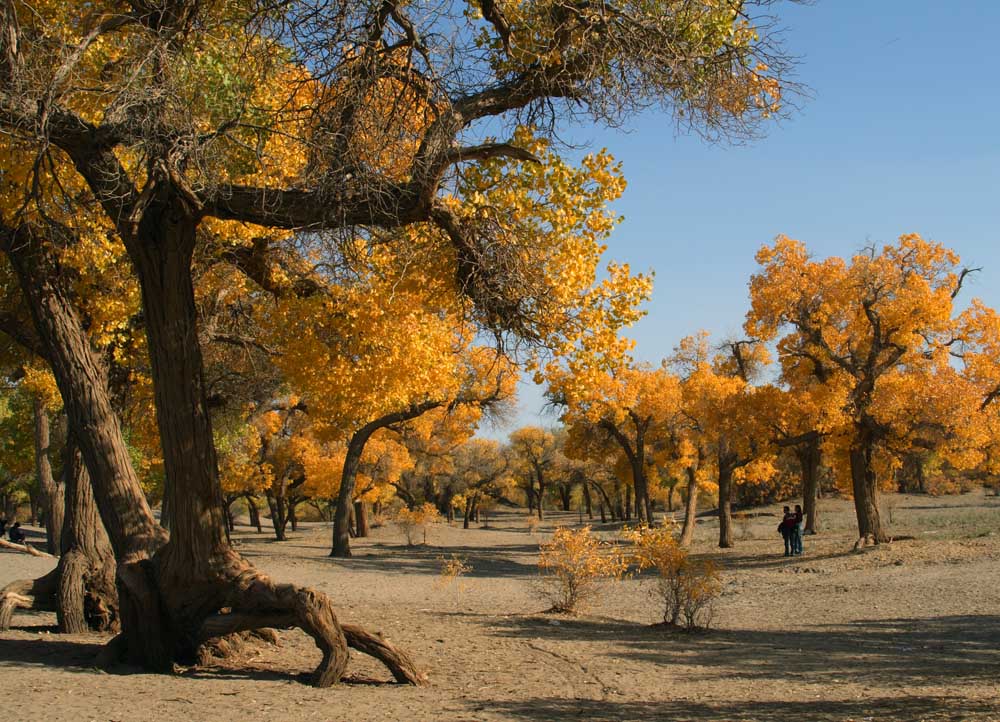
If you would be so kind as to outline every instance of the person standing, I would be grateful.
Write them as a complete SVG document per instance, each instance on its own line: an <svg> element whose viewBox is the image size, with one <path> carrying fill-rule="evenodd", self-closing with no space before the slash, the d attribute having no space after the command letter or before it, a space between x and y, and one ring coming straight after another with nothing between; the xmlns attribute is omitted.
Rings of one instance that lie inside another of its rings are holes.
<svg viewBox="0 0 1000 722"><path fill-rule="evenodd" d="M792 530L793 542L793 555L799 555L803 553L803 538L804 516L801 505L796 504L794 514L795 523Z"/></svg>
<svg viewBox="0 0 1000 722"><path fill-rule="evenodd" d="M790 507L786 506L783 509L783 518L781 522L778 526L778 531L782 535L784 542L784 556L790 556L794 553L793 540L793 529L795 525L795 515L790 511Z"/></svg>

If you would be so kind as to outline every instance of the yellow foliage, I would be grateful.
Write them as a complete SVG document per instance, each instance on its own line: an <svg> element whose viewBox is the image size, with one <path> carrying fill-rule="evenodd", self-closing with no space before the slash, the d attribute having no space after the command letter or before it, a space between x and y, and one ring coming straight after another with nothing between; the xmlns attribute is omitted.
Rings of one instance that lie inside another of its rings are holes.
<svg viewBox="0 0 1000 722"><path fill-rule="evenodd" d="M699 627L707 628L711 622L713 603L722 590L718 566L711 559L695 560L690 558L688 551L679 546L670 527L640 527L624 530L623 537L634 545L631 559L640 569L653 568L657 573L656 593L663 605L663 623L673 625L683 624L688 630Z"/></svg>
<svg viewBox="0 0 1000 722"><path fill-rule="evenodd" d="M602 582L611 579L619 579L627 568L627 562L615 548L601 543L588 526L575 531L565 527L557 527L550 542L541 545L538 564L541 575L538 590L541 596L552 604L550 611L571 614L576 612L580 605L590 600L599 589Z"/></svg>

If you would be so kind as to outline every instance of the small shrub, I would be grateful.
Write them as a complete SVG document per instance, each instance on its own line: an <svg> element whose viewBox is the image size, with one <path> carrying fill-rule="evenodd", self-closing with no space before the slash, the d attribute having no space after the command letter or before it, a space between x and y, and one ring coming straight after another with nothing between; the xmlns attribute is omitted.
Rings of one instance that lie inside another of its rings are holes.
<svg viewBox="0 0 1000 722"><path fill-rule="evenodd" d="M427 544L427 531L430 524L439 522L441 517L436 507L428 502L411 510L405 506L396 513L395 522L405 536L408 546L413 546L415 537L422 536L422 543Z"/></svg>
<svg viewBox="0 0 1000 722"><path fill-rule="evenodd" d="M746 540L752 539L752 532L753 516L749 513L743 512L732 515L734 518L738 526L741 539Z"/></svg>
<svg viewBox="0 0 1000 722"><path fill-rule="evenodd" d="M446 587L457 581L457 587L461 592L462 586L460 579L462 576L472 571L472 566L465 559L454 554L449 557L440 557L439 561L441 565L438 583L439 587Z"/></svg>
<svg viewBox="0 0 1000 722"><path fill-rule="evenodd" d="M533 514L528 514L526 518L526 530L530 535L534 535L537 531L539 527L540 523L537 517Z"/></svg>
<svg viewBox="0 0 1000 722"><path fill-rule="evenodd" d="M626 531L625 538L636 546L631 559L640 569L653 568L657 571L655 594L663 604L663 623L673 626L683 626L688 629L706 628L710 626L714 608L714 602L721 592L720 574L717 565L710 560L691 560L687 551L679 546L670 527L652 528L642 527Z"/></svg>
<svg viewBox="0 0 1000 722"><path fill-rule="evenodd" d="M570 614L575 613L582 604L590 600L599 590L603 582L621 577L628 565L616 548L609 548L591 533L590 526L576 531L561 527L556 529L550 542L541 545L538 565L540 570L539 594L552 605L549 611Z"/></svg>

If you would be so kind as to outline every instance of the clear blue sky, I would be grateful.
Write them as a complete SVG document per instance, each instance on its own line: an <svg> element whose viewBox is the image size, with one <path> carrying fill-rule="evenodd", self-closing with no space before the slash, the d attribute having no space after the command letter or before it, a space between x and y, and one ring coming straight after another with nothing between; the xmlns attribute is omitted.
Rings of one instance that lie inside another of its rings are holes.
<svg viewBox="0 0 1000 722"><path fill-rule="evenodd" d="M627 132L575 128L570 136L595 148L605 146L622 162L629 187L615 208L626 218L609 241L608 256L657 273L648 316L630 333L637 341L637 358L655 362L669 354L682 337L703 328L717 335L738 332L748 305L747 288L757 247L782 233L803 241L816 256L849 255L870 242L890 242L904 232L916 232L956 249L965 264L985 267L966 288L966 299L974 295L1000 307L1000 3L993 0L818 0L814 5L778 5L789 50L801 59L797 79L809 86L812 95L792 118L773 126L765 139L740 147L707 145L696 137L676 137L669 119L651 112L635 119ZM541 389L522 384L519 412L512 426L556 423L554 416L539 417ZM490 429L487 436L504 436L507 429Z"/></svg>

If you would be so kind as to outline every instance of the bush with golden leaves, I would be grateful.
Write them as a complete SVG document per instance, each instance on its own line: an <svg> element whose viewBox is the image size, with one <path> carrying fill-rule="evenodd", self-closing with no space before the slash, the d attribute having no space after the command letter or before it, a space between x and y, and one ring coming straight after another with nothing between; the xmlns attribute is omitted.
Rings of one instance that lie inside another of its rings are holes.
<svg viewBox="0 0 1000 722"><path fill-rule="evenodd" d="M641 569L652 568L657 571L656 586L653 592L663 603L663 623L672 626L682 626L688 629L708 628L711 623L715 600L721 592L721 582L718 566L711 560L692 560L687 551L679 546L670 527L641 527L625 530L625 538L634 545L631 561Z"/></svg>
<svg viewBox="0 0 1000 722"><path fill-rule="evenodd" d="M573 614L597 593L604 582L619 579L627 568L627 563L615 546L604 543L593 534L588 526L575 531L564 527L557 528L550 541L541 545L539 561L540 578L537 586L538 594L551 603L550 612Z"/></svg>
<svg viewBox="0 0 1000 722"><path fill-rule="evenodd" d="M440 522L441 516L434 504L426 503L412 509L404 507L397 512L394 521L406 537L407 546L413 546L418 535L422 536L422 543L427 545L427 531L430 524Z"/></svg>

